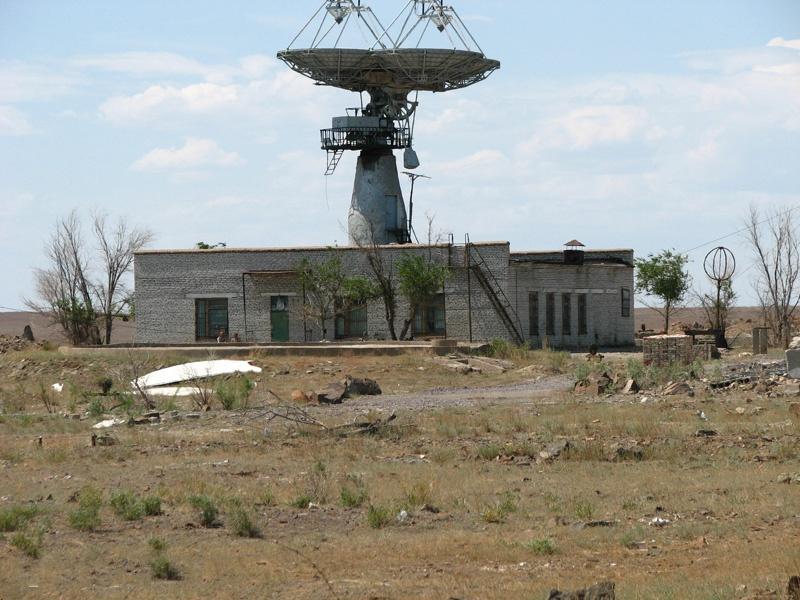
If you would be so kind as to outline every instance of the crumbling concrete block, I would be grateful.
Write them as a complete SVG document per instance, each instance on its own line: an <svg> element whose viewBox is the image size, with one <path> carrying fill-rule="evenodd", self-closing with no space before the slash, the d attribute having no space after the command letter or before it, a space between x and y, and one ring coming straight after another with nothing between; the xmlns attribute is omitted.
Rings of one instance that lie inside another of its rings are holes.
<svg viewBox="0 0 800 600"><path fill-rule="evenodd" d="M794 350L790 349L785 352L786 357L788 376L794 379L800 379L800 349Z"/></svg>

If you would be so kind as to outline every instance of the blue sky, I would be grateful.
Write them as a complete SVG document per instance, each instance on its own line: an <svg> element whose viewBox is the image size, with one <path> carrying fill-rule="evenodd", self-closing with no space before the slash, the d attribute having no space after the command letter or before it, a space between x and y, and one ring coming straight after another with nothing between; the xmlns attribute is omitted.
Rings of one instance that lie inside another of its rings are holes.
<svg viewBox="0 0 800 600"><path fill-rule="evenodd" d="M436 228L475 240L508 239L518 250L553 248L574 237L591 247L632 247L641 255L671 247L683 251L740 228L748 207L800 206L800 3L795 0L452 1L487 54L502 61L502 68L483 84L450 94L422 94L415 139L422 172L432 177L418 186L414 212L435 214ZM347 155L332 178L324 178L324 153L318 149L318 130L357 101L347 92L315 87L274 60L320 3L316 0L287 2L199 1L141 2L0 0L0 253L0 306L19 307L32 288L31 268L43 264L42 246L55 218L75 208L124 216L156 233L155 247L190 247L200 240L240 247L346 243L345 225L355 158ZM724 241L737 252L743 274L735 284L744 302L752 299L748 255L739 236ZM378 0L371 3L386 22L405 2ZM690 255L698 284L703 247Z"/></svg>

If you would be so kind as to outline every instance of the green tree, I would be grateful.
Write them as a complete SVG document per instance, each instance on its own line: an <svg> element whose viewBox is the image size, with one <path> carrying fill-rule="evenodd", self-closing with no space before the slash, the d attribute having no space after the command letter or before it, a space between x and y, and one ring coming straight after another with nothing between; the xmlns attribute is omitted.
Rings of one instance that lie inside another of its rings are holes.
<svg viewBox="0 0 800 600"><path fill-rule="evenodd" d="M449 272L446 266L424 258L418 255L405 254L397 261L399 290L409 303L409 316L405 321L399 338L404 340L415 318L417 307L441 291L448 277Z"/></svg>
<svg viewBox="0 0 800 600"><path fill-rule="evenodd" d="M379 292L373 282L362 276L347 276L344 272L340 257L334 257L326 261L315 263L305 259L301 262L297 270L304 293L303 309L305 316L317 322L322 333L322 338L327 340L327 324L338 313L347 311L354 306L365 303L379 296Z"/></svg>
<svg viewBox="0 0 800 600"><path fill-rule="evenodd" d="M671 250L665 250L658 254L650 254L646 259L636 259L636 292L646 297L657 299L658 305L645 304L657 310L664 318L664 331L669 332L670 317L673 310L683 302L691 282L690 276L686 270L687 257Z"/></svg>

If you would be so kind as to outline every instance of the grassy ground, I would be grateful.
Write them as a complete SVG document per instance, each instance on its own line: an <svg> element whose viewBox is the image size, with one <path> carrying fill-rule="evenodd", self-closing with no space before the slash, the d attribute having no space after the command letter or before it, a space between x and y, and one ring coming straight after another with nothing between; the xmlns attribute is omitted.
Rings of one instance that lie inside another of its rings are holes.
<svg viewBox="0 0 800 600"><path fill-rule="evenodd" d="M273 425L265 436L263 419L241 411L205 413L201 419L113 429L114 446L90 447L91 423L46 414L35 387L57 376L78 389L75 409L86 409L86 396L95 379L123 365L20 353L0 358L4 384L0 397L7 408L20 393L23 413L0 416L0 597L135 598L178 597L540 599L553 587L575 588L601 580L615 580L620 598L732 598L759 590L782 590L790 574L800 574L800 483L778 483L780 475L800 472L800 425L789 413L786 399L760 397L754 391L652 399L642 405L639 397L532 396L519 402L398 412L397 419L374 435L341 436L315 429ZM568 367L561 358L536 354L516 357L519 365L533 367L500 375L451 373L422 358L350 359L340 364L317 360L265 361L257 390L272 386L282 395L297 387L310 389L347 373L375 377L387 391L512 383ZM329 426L363 417L362 401L354 398L335 411L323 406L312 411ZM558 459L542 462L538 453L560 439L571 443ZM24 357L31 375L10 377ZM696 437L699 428L716 430L716 437ZM649 524L656 516L670 521L661 528ZM638 448L638 453L617 454L617 447Z"/></svg>

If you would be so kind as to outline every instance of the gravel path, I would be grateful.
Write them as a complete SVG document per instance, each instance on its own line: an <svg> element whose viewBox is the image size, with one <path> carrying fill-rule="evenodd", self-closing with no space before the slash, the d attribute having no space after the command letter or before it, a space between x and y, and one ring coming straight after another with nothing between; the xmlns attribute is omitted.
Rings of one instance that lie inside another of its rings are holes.
<svg viewBox="0 0 800 600"><path fill-rule="evenodd" d="M405 394L388 394L377 396L365 396L345 400L343 404L320 407L320 413L330 414L375 411L432 410L450 407L471 407L482 405L523 403L568 391L572 388L574 382L570 377L562 375L544 377L513 384L479 388L440 388L421 392Z"/></svg>

